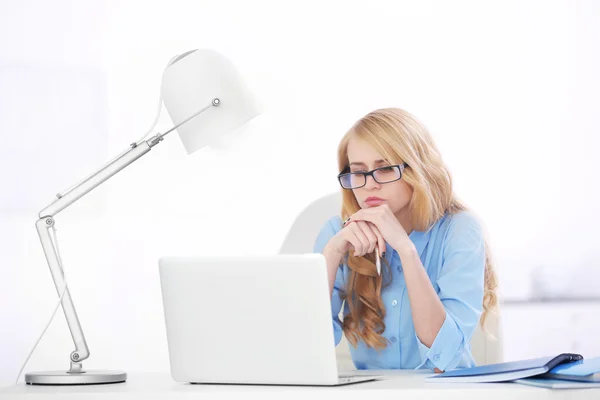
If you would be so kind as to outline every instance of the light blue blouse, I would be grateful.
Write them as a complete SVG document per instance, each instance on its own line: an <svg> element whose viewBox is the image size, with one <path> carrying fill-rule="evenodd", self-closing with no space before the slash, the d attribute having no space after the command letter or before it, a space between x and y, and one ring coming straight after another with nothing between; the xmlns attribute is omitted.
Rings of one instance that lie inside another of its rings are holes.
<svg viewBox="0 0 600 400"><path fill-rule="evenodd" d="M397 252L386 243L386 259L391 267L392 281L381 293L386 312L384 321L386 328L382 335L390 341L384 350L369 349L363 341L359 341L357 348L348 343L353 361L357 369L406 369L437 368L443 371L476 366L470 350L470 340L477 326L483 308L485 253L483 230L476 217L467 211L456 214L446 214L427 231L414 231L408 236L415 245L426 272L446 311L445 321L430 348L425 346L416 335L401 261ZM342 306L341 294L345 291L345 283L349 277L350 271L346 256L337 271L331 302L335 345L339 344L343 333L339 316ZM313 252L320 254L327 243L342 227L341 216L334 216L325 223L315 241ZM387 269L382 266L384 282L388 280ZM349 306L344 302L343 315L349 314Z"/></svg>

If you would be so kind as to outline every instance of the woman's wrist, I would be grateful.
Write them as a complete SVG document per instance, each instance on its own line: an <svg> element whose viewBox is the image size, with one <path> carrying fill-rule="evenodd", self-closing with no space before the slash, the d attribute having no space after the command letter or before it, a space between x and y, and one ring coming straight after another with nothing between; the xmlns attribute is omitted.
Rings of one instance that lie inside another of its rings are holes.
<svg viewBox="0 0 600 400"><path fill-rule="evenodd" d="M336 265L340 265L339 264L343 256L343 254L338 252L329 246L329 242L324 248L323 250L323 254L328 262L328 265L330 261L337 261Z"/></svg>
<svg viewBox="0 0 600 400"><path fill-rule="evenodd" d="M413 242L409 239L402 241L394 246L392 246L396 251L402 260L404 258L408 258L413 256L418 253L417 252L416 248Z"/></svg>

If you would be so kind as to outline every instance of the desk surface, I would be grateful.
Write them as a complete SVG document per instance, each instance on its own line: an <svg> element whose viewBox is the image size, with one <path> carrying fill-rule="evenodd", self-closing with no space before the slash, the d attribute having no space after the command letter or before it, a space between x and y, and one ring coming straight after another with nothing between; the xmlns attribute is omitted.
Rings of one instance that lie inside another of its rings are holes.
<svg viewBox="0 0 600 400"><path fill-rule="evenodd" d="M394 371L369 371L356 371L356 373L378 374L384 376L381 380L334 387L275 386L251 385L226 385L184 384L174 382L168 373L129 373L127 382L117 384L85 386L36 386L21 384L5 388L0 391L0 400L24 397L39 399L66 399L89 398L132 399L163 398L186 399L243 398L247 397L265 399L304 399L308 396L326 396L327 399L338 398L346 400L370 398L374 400L389 399L399 400L412 399L455 399L462 400L471 399L484 400L513 398L518 399L600 399L600 388L563 390L554 390L513 383L489 383L475 384L426 382L424 378L432 373L425 371L398 370Z"/></svg>

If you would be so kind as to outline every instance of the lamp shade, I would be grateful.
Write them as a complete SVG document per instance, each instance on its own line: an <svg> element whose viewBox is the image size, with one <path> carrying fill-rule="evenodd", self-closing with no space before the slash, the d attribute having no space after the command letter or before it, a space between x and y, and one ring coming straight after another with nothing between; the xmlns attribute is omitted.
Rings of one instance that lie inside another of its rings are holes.
<svg viewBox="0 0 600 400"><path fill-rule="evenodd" d="M210 49L199 49L187 52L177 57L164 71L161 88L161 93L165 107L175 125L187 119L212 103L213 99L218 98L221 104L211 107L185 123L176 129L188 155L207 145L219 145L219 140L228 137L231 141L231 136L238 132L238 128L262 112L261 106L231 61L217 52Z"/></svg>

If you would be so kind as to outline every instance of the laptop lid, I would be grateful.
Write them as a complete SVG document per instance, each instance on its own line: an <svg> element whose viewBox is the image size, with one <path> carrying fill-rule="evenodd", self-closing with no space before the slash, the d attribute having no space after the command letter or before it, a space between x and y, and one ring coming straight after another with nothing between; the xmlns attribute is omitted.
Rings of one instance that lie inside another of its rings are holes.
<svg viewBox="0 0 600 400"><path fill-rule="evenodd" d="M261 256L221 256L163 257L158 260L172 378L179 382L281 384L335 384L338 379L330 302L325 259L321 254L280 254Z"/></svg>

